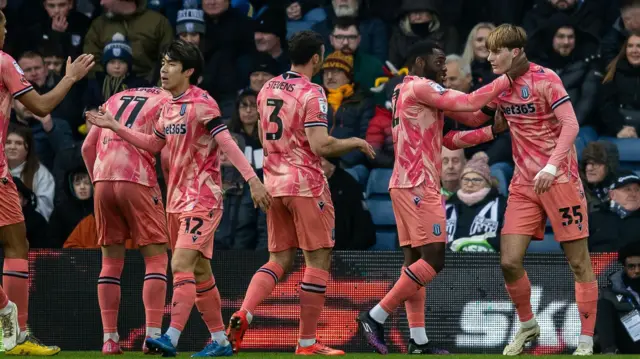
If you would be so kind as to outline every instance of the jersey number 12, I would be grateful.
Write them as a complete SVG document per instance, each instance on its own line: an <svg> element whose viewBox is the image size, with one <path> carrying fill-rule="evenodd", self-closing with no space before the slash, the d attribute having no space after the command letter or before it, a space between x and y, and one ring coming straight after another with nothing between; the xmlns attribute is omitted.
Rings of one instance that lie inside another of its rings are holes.
<svg viewBox="0 0 640 359"><path fill-rule="evenodd" d="M123 102L119 108L115 116L115 120L119 122L121 117L126 109L132 102L136 102L135 106L127 118L124 125L129 128L131 128L137 117L142 108L146 102L148 98L141 96L123 96L121 99Z"/></svg>

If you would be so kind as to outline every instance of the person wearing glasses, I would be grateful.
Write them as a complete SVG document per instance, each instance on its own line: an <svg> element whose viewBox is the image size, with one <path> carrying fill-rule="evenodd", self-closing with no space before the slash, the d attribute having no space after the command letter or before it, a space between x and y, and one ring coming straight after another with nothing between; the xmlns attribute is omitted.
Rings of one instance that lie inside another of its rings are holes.
<svg viewBox="0 0 640 359"><path fill-rule="evenodd" d="M503 225L503 220L506 207L506 198L500 194L496 186L497 182L491 177L490 169L488 163L488 156L476 156L467 162L460 176L460 188L446 201L447 235L448 248L454 251L477 252L499 252L500 230Z"/></svg>
<svg viewBox="0 0 640 359"><path fill-rule="evenodd" d="M598 301L598 315L596 321L596 331L602 354L640 354L640 332L637 328L637 323L640 319L640 241L636 241L621 248L618 253L618 259L624 268L613 273L609 277L609 285L601 290L601 295Z"/></svg>

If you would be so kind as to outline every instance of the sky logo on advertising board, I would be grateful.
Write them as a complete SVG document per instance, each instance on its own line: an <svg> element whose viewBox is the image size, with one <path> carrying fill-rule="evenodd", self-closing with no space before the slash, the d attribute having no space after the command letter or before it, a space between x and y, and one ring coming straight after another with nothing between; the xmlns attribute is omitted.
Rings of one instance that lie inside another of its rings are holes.
<svg viewBox="0 0 640 359"><path fill-rule="evenodd" d="M519 328L519 321L514 306L511 301L471 301L466 304L460 316L460 326L462 333L456 335L456 345L460 347L479 347L484 348L503 347L514 338ZM564 300L553 300L544 306L540 305L543 293L542 287L533 286L531 298L532 308L541 329L541 335L537 342L537 346L546 348L545 352L549 353L550 348L554 352L561 352L567 347L575 348L580 334L580 321L576 302Z"/></svg>

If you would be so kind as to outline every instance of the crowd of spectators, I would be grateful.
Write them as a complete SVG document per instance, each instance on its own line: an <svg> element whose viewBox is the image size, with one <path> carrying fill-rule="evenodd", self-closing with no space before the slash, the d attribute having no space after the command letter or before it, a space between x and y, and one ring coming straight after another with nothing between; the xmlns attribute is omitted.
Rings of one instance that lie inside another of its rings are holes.
<svg viewBox="0 0 640 359"><path fill-rule="evenodd" d="M336 249L367 249L376 243L376 234L364 196L367 177L350 175L393 166L390 101L394 86L407 74L406 57L409 46L425 38L438 41L447 53L447 87L468 93L494 80L484 40L495 26L507 22L524 26L529 36L526 53L531 60L558 73L570 95L582 132L594 134L581 155L580 170L589 204L592 251L614 251L633 240L640 227L640 176L621 170L616 145L597 137L637 140L640 126L640 0L294 0L31 0L15 1L0 0L0 7L6 15L8 31L4 50L13 56L37 91L45 93L53 88L63 76L66 59L84 53L94 54L97 63L88 79L77 84L52 114L39 118L14 101L11 125L5 147L11 172L20 190L31 247L97 247L93 214L92 187L79 152L90 125L84 121L83 112L93 111L112 95L127 88L158 85L160 49L176 37L198 45L205 57L205 71L197 83L215 98L239 146L261 176L263 157L257 129L256 95L266 81L289 69L287 39L298 30L312 29L324 36L327 57L320 73L312 80L327 89L329 133L337 138L358 137L368 140L378 153L375 160L369 161L357 151L323 163L336 209ZM513 170L509 132L479 146L463 150L443 149L442 183L446 206L449 247L455 251L499 251L499 237L507 196L492 175L494 168L506 169L507 180ZM223 163L224 215L215 237L216 249L266 249L265 214L253 208L248 188L232 165ZM444 132L468 129L446 118ZM161 175L167 164L157 167Z"/></svg>

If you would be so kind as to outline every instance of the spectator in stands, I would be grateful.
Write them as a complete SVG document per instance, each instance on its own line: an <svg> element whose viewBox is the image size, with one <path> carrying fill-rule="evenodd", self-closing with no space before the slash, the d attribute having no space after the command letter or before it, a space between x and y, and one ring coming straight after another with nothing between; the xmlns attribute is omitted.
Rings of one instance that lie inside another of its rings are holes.
<svg viewBox="0 0 640 359"><path fill-rule="evenodd" d="M12 176L21 179L25 186L34 192L37 198L37 202L36 211L39 213L48 221L53 210L53 203L55 187L54 179L50 172L40 162L37 157L33 137L30 130L26 127L14 126L10 126L7 135L5 145L5 154L7 158L7 162Z"/></svg>
<svg viewBox="0 0 640 359"><path fill-rule="evenodd" d="M454 251L492 252L499 251L500 236L506 205L506 198L500 194L491 175L487 157L480 156L467 162L460 176L461 186L446 202L447 230L447 237L448 247Z"/></svg>
<svg viewBox="0 0 640 359"><path fill-rule="evenodd" d="M72 130L67 122L60 119L54 118L50 115L42 117L37 116L30 112L23 104L14 99L13 106L16 121L16 125L26 127L30 129L34 142L36 156L44 166L51 170L53 169L55 157L58 153L60 146L64 146L66 141L73 141Z"/></svg>
<svg viewBox="0 0 640 359"><path fill-rule="evenodd" d="M251 53L255 50L254 29L254 23L247 15L236 11L230 8L230 0L202 0L202 8L205 14L206 27L208 35L206 38L204 57L207 62L212 54L221 49L231 50L234 64L242 54Z"/></svg>
<svg viewBox="0 0 640 359"><path fill-rule="evenodd" d="M580 175L589 207L590 212L599 207L604 203L608 203L609 199L609 189L615 179L615 174L618 170L619 164L619 153L615 144L605 141L590 142L583 150L579 166L580 170Z"/></svg>
<svg viewBox="0 0 640 359"><path fill-rule="evenodd" d="M101 62L105 72L96 72L94 78L89 80L84 104L102 104L115 94L130 88L144 87L150 84L143 79L138 77L132 72L133 58L132 48L127 40L120 33L113 36L112 41L106 44L102 54Z"/></svg>
<svg viewBox="0 0 640 359"><path fill-rule="evenodd" d="M279 74L283 73L289 70L291 65L286 47L287 46L286 37L286 16L282 9L275 7L269 7L256 19L255 32L255 48L258 53L262 53L270 55L278 64ZM245 80L249 78L249 73L253 57L256 51L254 51L239 60L239 79Z"/></svg>
<svg viewBox="0 0 640 359"><path fill-rule="evenodd" d="M279 65L276 60L267 54L259 53L252 57L252 65L249 77L249 89L257 94L261 90L265 83L276 76L281 74Z"/></svg>
<svg viewBox="0 0 640 359"><path fill-rule="evenodd" d="M376 79L384 75L383 69L384 63L376 57L363 51L360 47L362 37L359 32L358 20L354 17L340 17L335 20L333 30L329 37L332 48L345 54L353 55L354 61L354 82L359 84L366 89L373 87Z"/></svg>
<svg viewBox="0 0 640 359"><path fill-rule="evenodd" d="M608 66L601 93L601 104L600 109L601 123L603 127L603 133L620 138L637 138L640 127L640 99L638 95L640 91L640 35L631 35L625 42L616 57Z"/></svg>
<svg viewBox="0 0 640 359"><path fill-rule="evenodd" d="M606 288L601 289L600 297L598 301L598 314L596 320L596 329L602 354L608 355L617 354L640 354L640 341L634 341L623 323L623 318L636 315L640 308L640 240L619 249L618 260L624 268L609 275L609 282Z"/></svg>
<svg viewBox="0 0 640 359"><path fill-rule="evenodd" d="M54 208L51 218L49 231L51 248L61 248L67 239L79 223L88 216L93 214L93 187L88 173L86 167L82 166L68 172L66 178L64 189L67 193L66 201L60 201Z"/></svg>
<svg viewBox="0 0 640 359"><path fill-rule="evenodd" d="M329 106L327 117L330 135L340 139L354 137L365 138L369 121L373 116L375 106L368 91L353 81L353 56L337 51L328 56L325 60L322 68L323 84L327 92L327 99ZM359 151L351 151L341 157L342 166L347 168L366 163L366 159L363 153Z"/></svg>
<svg viewBox="0 0 640 359"><path fill-rule="evenodd" d="M640 191L640 177L632 172L621 170L617 174L613 183L610 187L609 195L610 201L604 203L595 210L589 214L589 250L592 252L612 252L617 251L624 246L630 243L638 241L638 233L640 233Z"/></svg>
<svg viewBox="0 0 640 359"><path fill-rule="evenodd" d="M313 0L286 0L284 4L289 4L286 8L287 20L287 41L294 33L305 30L309 30L318 23L325 20L327 16L325 11L322 7L317 7Z"/></svg>
<svg viewBox="0 0 640 359"><path fill-rule="evenodd" d="M199 9L183 9L178 12L176 22L176 35L185 42L193 43L197 46L204 52L203 47L205 43L204 39L206 32L206 24L204 18L204 11Z"/></svg>
<svg viewBox="0 0 640 359"><path fill-rule="evenodd" d="M361 51L376 57L381 61L386 61L388 52L388 39L386 26L380 19L370 16L363 0L331 0L331 6L326 7L327 19L319 23L312 27L313 30L321 34L325 40L325 53L330 53L340 48L334 48L330 40L330 35L338 18L343 17L354 17L358 19L358 32L360 36L360 42L359 47Z"/></svg>
<svg viewBox="0 0 640 359"><path fill-rule="evenodd" d="M33 21L28 24L23 24L26 29L21 30L21 36L23 40L32 44L39 44L43 39L52 41L61 45L64 54L73 58L79 56L82 52L84 36L89 28L91 21L87 16L73 9L73 0L43 0L42 3L47 13L48 17L42 21Z"/></svg>
<svg viewBox="0 0 640 359"><path fill-rule="evenodd" d="M50 40L42 41L41 50L45 66L50 74L53 74L57 76L63 76L63 66L66 62L67 57L60 45Z"/></svg>
<svg viewBox="0 0 640 359"><path fill-rule="evenodd" d="M446 78L444 83L445 87L456 90L461 92L468 93L472 86L472 77L470 64L465 62L459 55L451 54L446 56L447 73Z"/></svg>
<svg viewBox="0 0 640 359"><path fill-rule="evenodd" d="M460 180L463 169L466 163L466 159L464 155L464 151L462 149L454 150L450 150L446 147L442 147L442 152L441 156L442 164L442 174L441 179L443 196L448 199L449 198L460 189Z"/></svg>
<svg viewBox="0 0 640 359"><path fill-rule="evenodd" d="M41 95L52 90L61 81L62 76L49 72L45 66L43 55L33 51L27 51L18 57L17 61L24 73L25 77ZM51 113L54 118L62 119L67 121L73 129L82 122L82 94L82 87L76 84L69 92L65 98Z"/></svg>
<svg viewBox="0 0 640 359"><path fill-rule="evenodd" d="M601 44L601 53L605 64L610 63L618 54L626 39L632 34L636 34L640 33L640 0L620 0L620 16L606 33L602 39Z"/></svg>
<svg viewBox="0 0 640 359"><path fill-rule="evenodd" d="M371 165L375 168L393 168L394 164L394 154L392 130L392 121L391 104L389 103L388 107L384 107L376 105L374 115L370 121L367 130L365 139L374 149L376 154L375 158L371 161Z"/></svg>
<svg viewBox="0 0 640 359"><path fill-rule="evenodd" d="M456 30L452 27L445 26L435 0L403 0L398 21L396 25L393 29L389 45L388 60L396 66L401 66L405 63L409 48L418 41L425 40L432 40L440 44L444 49L446 53L454 53L458 52L458 36Z"/></svg>
<svg viewBox="0 0 640 359"><path fill-rule="evenodd" d="M107 44L113 41L113 36L118 33L125 35L131 44L133 60L132 72L151 81L155 65L159 58L160 51L173 40L173 29L167 18L156 12L146 8L146 0L102 0L101 4L105 11L93 21L85 37L83 52L93 54L97 60L102 57L103 50ZM104 67L98 61L93 68L94 73L104 72Z"/></svg>
<svg viewBox="0 0 640 359"><path fill-rule="evenodd" d="M494 30L496 26L491 23L482 22L475 25L472 29L467 38L462 57L464 62L471 64L472 83L475 88L479 88L489 83L495 79L497 75L493 73L490 63L487 60L489 52L486 46L486 40L490 32Z"/></svg>
<svg viewBox="0 0 640 359"><path fill-rule="evenodd" d="M595 106L596 96L601 80L600 66L598 55L598 38L591 34L582 30L574 25L571 17L564 13L559 13L552 16L548 21L548 25L539 31L536 36L530 39L527 53L532 61L555 71L560 77L569 95L576 114L577 119L580 125L587 124Z"/></svg>
<svg viewBox="0 0 640 359"><path fill-rule="evenodd" d="M532 10L526 13L522 25L526 32L529 38L534 36L545 28L547 20L555 14L562 13L566 14L572 18L576 27L585 31L596 37L599 37L602 24L602 17L599 6L595 1L573 0L539 0Z"/></svg>
<svg viewBox="0 0 640 359"><path fill-rule="evenodd" d="M24 216L26 229L26 235L30 248L51 248L49 241L50 236L49 233L47 220L36 210L37 206L37 197L32 190L27 187L21 179L17 177L13 177L13 182L15 183L21 203L23 216Z"/></svg>
<svg viewBox="0 0 640 359"><path fill-rule="evenodd" d="M328 181L335 214L335 244L334 249L339 250L366 250L375 244L376 240L375 233L375 228L372 221L371 215L364 201L362 186L348 173L339 166L339 159L335 158L329 159L322 158L321 162L324 173Z"/></svg>
<svg viewBox="0 0 640 359"><path fill-rule="evenodd" d="M222 249L257 250L266 251L268 245L267 240L266 215L260 208L255 208L251 196L249 187L237 169L223 155L221 159L222 180L224 195L224 210L220 224L216 230L215 239L216 248ZM254 121L254 128L251 133L257 132L257 109L246 110L248 106L255 106L255 94L244 94L238 102L237 109L230 125L236 130L240 127L244 128L245 124L249 127L249 122ZM248 138L255 146L256 137L232 133L239 147L247 152L247 146L244 139ZM244 117L244 122L240 121L240 116ZM251 164L256 168L256 161ZM257 167L262 168L261 161ZM255 118L253 121L248 118Z"/></svg>

